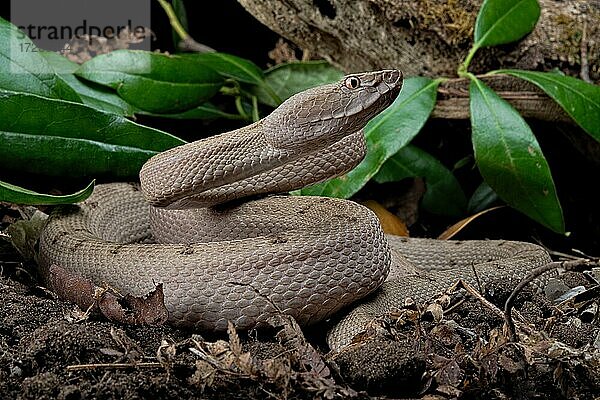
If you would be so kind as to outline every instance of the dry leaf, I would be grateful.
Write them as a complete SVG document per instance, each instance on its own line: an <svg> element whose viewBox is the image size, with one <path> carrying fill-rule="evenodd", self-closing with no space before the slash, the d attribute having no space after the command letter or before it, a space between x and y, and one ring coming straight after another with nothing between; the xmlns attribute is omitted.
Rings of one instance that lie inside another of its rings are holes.
<svg viewBox="0 0 600 400"><path fill-rule="evenodd" d="M378 218L384 232L390 234L408 237L409 233L408 229L405 223L398 217L389 211L379 203L373 200L368 200L361 203L375 213Z"/></svg>
<svg viewBox="0 0 600 400"><path fill-rule="evenodd" d="M129 295L120 298L108 289L97 286L88 279L68 271L56 265L51 265L48 272L48 281L49 285L59 298L73 302L83 309L98 310L108 319L117 322L131 324L138 324L161 325L165 323L168 316L168 312L164 304L164 296L162 288L162 284L158 284L155 289L146 296L140 297Z"/></svg>
<svg viewBox="0 0 600 400"><path fill-rule="evenodd" d="M510 358L503 354L499 354L498 360L498 364L506 371L507 371L512 374L515 374L520 371L523 370L523 366L516 362Z"/></svg>
<svg viewBox="0 0 600 400"><path fill-rule="evenodd" d="M189 379L189 383L198 388L202 393L206 387L211 387L214 381L216 374L216 369L211 365L207 362L203 360L196 360L196 370L193 375Z"/></svg>
<svg viewBox="0 0 600 400"><path fill-rule="evenodd" d="M437 368L437 370L434 374L436 381L439 385L448 385L452 387L456 387L460 384L462 380L464 375L462 370L458 364L455 359L449 359L438 355L434 355L432 361L434 368Z"/></svg>
<svg viewBox="0 0 600 400"><path fill-rule="evenodd" d="M437 323L441 321L443 317L443 310L441 305L436 303L433 303L429 304L425 312L425 313L429 313L432 315L433 319L434 322Z"/></svg>
<svg viewBox="0 0 600 400"><path fill-rule="evenodd" d="M299 361L306 369L315 374L320 378L331 379L331 372L325 363L320 353L306 340L302 331L298 324L292 317L285 315L277 315L270 318L269 322L273 327L283 327L275 336L283 347L295 352Z"/></svg>
<svg viewBox="0 0 600 400"><path fill-rule="evenodd" d="M175 343L171 343L163 338L159 347L156 353L156 357L159 363L164 366L168 366L172 365L176 355L176 347Z"/></svg>
<svg viewBox="0 0 600 400"><path fill-rule="evenodd" d="M283 361L288 359L277 359L268 359L262 362L262 370L265 374L267 378L280 385L284 387L288 386L289 381L291 377L292 372L289 363Z"/></svg>
<svg viewBox="0 0 600 400"><path fill-rule="evenodd" d="M36 211L29 220L20 220L10 225L5 231L8 234L10 242L25 260L35 259L36 253L36 244L45 225L48 215L40 211Z"/></svg>
<svg viewBox="0 0 600 400"><path fill-rule="evenodd" d="M495 210L505 206L497 206L484 210L466 218L459 221L451 226L438 236L438 239L442 240L446 240L450 239L463 229L467 225L480 216L490 211Z"/></svg>
<svg viewBox="0 0 600 400"><path fill-rule="evenodd" d="M242 348L239 337L233 324L231 321L228 321L227 333L229 338L229 345L232 352L236 357L239 357L242 353Z"/></svg>
<svg viewBox="0 0 600 400"><path fill-rule="evenodd" d="M250 352L247 352L240 355L237 359L237 365L241 372L242 373L247 375L254 376L258 373L255 367L254 360Z"/></svg>

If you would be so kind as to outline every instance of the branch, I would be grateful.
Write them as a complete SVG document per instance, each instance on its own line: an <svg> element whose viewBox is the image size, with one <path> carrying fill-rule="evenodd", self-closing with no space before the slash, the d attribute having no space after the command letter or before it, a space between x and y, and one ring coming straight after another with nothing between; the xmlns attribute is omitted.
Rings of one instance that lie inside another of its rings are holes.
<svg viewBox="0 0 600 400"><path fill-rule="evenodd" d="M532 84L514 77L503 75L479 76L482 81L493 89L499 95L506 100L525 118L533 118L546 121L556 121L574 123L562 108L539 88ZM431 116L432 118L451 119L470 119L469 98L469 80L465 78L457 78L443 82L438 89L438 99Z"/></svg>

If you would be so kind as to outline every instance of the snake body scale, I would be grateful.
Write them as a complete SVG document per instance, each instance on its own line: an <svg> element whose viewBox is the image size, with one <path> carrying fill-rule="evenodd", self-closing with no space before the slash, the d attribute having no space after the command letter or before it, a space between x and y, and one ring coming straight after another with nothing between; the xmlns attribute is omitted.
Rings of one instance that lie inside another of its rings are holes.
<svg viewBox="0 0 600 400"><path fill-rule="evenodd" d="M394 102L402 85L402 73L396 69L348 75L339 82L313 88L292 96L266 117L249 126L167 150L149 159L140 171L140 184L118 183L97 185L91 197L76 206L56 209L40 237L40 268L46 279L51 265L58 265L69 272L138 296L147 294L162 282L170 323L206 331L225 331L229 320L240 330L265 325L271 316L282 311L294 317L300 325L314 324L348 309L347 314L328 334L328 344L335 350L349 343L371 318L397 307L407 295L422 301L449 287L456 278L479 282L501 276L518 279L536 266L548 262L548 256L540 247L527 243L503 241L475 241L461 242L399 238L384 234L374 213L353 201L321 197L271 196L247 201L248 197L290 191L340 175L355 167L365 155L366 147L362 131L367 122Z"/></svg>

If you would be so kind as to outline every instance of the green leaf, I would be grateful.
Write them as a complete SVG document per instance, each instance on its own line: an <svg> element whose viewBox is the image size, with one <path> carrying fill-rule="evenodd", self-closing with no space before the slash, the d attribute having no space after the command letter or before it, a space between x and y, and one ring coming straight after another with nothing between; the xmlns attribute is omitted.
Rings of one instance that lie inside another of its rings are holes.
<svg viewBox="0 0 600 400"><path fill-rule="evenodd" d="M379 170L387 160L412 140L426 122L435 105L437 88L441 80L433 80L422 77L412 77L405 80L400 94L393 104L369 122L364 129L367 146L367 154L360 164L351 171L345 175L301 190L302 195L320 195L334 197L349 198L364 186Z"/></svg>
<svg viewBox="0 0 600 400"><path fill-rule="evenodd" d="M184 111L200 105L215 95L223 84L223 79L218 73L195 57L172 55L141 51L129 50L118 50L113 52L97 56L83 64L77 71L77 75L93 82L111 87L128 103L140 109L155 113L174 113Z"/></svg>
<svg viewBox="0 0 600 400"><path fill-rule="evenodd" d="M133 116L137 109L123 100L122 98L118 96L114 90L88 81L85 82L77 78L73 73L79 68L78 64L69 60L65 57L53 52L47 52L45 51L40 53L63 80L67 84L78 94L84 104L99 110L126 116Z"/></svg>
<svg viewBox="0 0 600 400"><path fill-rule="evenodd" d="M211 103L207 102L199 106L181 113L167 114L161 114L141 112L139 114L162 118L177 119L200 119L204 120L221 119L221 118L234 120L243 119L242 115L228 113L221 110Z"/></svg>
<svg viewBox="0 0 600 400"><path fill-rule="evenodd" d="M41 194L24 188L0 181L0 201L8 202L17 204L34 205L48 205L69 204L83 201L91 195L93 191L95 181L93 181L85 188L72 194L59 196L55 195Z"/></svg>
<svg viewBox="0 0 600 400"><path fill-rule="evenodd" d="M468 202L467 208L467 212L472 215L482 211L488 208L495 202L498 200L498 196L490 186L484 181L476 188Z"/></svg>
<svg viewBox="0 0 600 400"><path fill-rule="evenodd" d="M198 58L203 63L211 67L225 78L233 79L239 82L255 85L261 88L264 93L276 104L280 104L282 100L265 81L263 71L255 64L249 60L225 53L213 52L207 52L188 56Z"/></svg>
<svg viewBox="0 0 600 400"><path fill-rule="evenodd" d="M187 57L198 59L203 64L208 66L224 77L234 79L238 81L256 85L263 85L264 78L263 71L255 64L249 60L225 53L213 52L193 54L187 55Z"/></svg>
<svg viewBox="0 0 600 400"><path fill-rule="evenodd" d="M37 94L42 96L80 102L79 96L64 82L60 78L42 56L40 51L30 39L16 27L0 17L0 89Z"/></svg>
<svg viewBox="0 0 600 400"><path fill-rule="evenodd" d="M472 130L472 139L475 157L478 167L484 179L503 201L509 205L556 232L564 233L564 222L561 208L548 164L535 137L526 123L514 108L479 80L472 77L470 88L470 103Z"/></svg>
<svg viewBox="0 0 600 400"><path fill-rule="evenodd" d="M263 87L259 87L254 91L260 102L273 107L277 107L281 102L295 94L312 87L335 82L340 80L344 75L341 71L337 70L328 63L323 61L311 61L307 62L296 62L278 65L270 69L265 72L265 81L267 86L271 88L281 101L275 101L271 95L265 91Z"/></svg>
<svg viewBox="0 0 600 400"><path fill-rule="evenodd" d="M551 73L517 70L499 70L492 73L499 73L511 75L528 81L536 85L557 102L579 126L596 140L600 142L600 87L572 77Z"/></svg>
<svg viewBox="0 0 600 400"><path fill-rule="evenodd" d="M464 214L467 202L466 197L454 175L440 162L428 153L412 145L406 145L384 163L373 179L379 183L398 181L410 177L420 177L424 178L427 190L424 195L422 202L423 208L429 212L434 214L450 216L458 216Z"/></svg>
<svg viewBox="0 0 600 400"><path fill-rule="evenodd" d="M81 104L46 98L28 94L0 91L0 170L8 170L63 177L106 177L122 179L135 179L143 163L154 154L186 142L164 132L137 124L121 116L100 111Z"/></svg>
<svg viewBox="0 0 600 400"><path fill-rule="evenodd" d="M540 15L540 8L537 0L485 0L481 7L475 24L474 39L474 47L485 47L498 45L517 41L529 33L535 26Z"/></svg>

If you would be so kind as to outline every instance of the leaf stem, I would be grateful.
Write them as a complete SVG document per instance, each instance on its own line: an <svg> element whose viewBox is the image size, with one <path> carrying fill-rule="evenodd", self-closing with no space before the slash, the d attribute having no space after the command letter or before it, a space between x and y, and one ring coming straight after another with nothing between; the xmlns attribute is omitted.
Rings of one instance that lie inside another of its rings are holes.
<svg viewBox="0 0 600 400"><path fill-rule="evenodd" d="M250 119L250 117L244 109L242 102L242 98L240 96L236 96L235 101L236 108L238 112L242 117L243 119L248 120Z"/></svg>
<svg viewBox="0 0 600 400"><path fill-rule="evenodd" d="M185 30L179 21L171 5L165 0L157 0L160 4L162 8L163 8L169 19L170 23L172 27L180 37L184 41L189 35Z"/></svg>
<svg viewBox="0 0 600 400"><path fill-rule="evenodd" d="M157 0L169 18L170 24L173 29L181 39L184 48L194 51L201 52L211 52L216 51L210 47L197 42L188 34L182 25L177 17L172 5L165 0Z"/></svg>
<svg viewBox="0 0 600 400"><path fill-rule="evenodd" d="M258 101L256 96L252 96L252 118L254 123L260 119L259 114L258 105Z"/></svg>
<svg viewBox="0 0 600 400"><path fill-rule="evenodd" d="M472 81L476 81L478 80L477 76L470 72L466 71L465 71L462 76L463 78L467 78Z"/></svg>
<svg viewBox="0 0 600 400"><path fill-rule="evenodd" d="M462 64L458 67L457 73L459 77L467 77L469 73L468 72L468 68L475 54L480 47L478 43L475 43L471 49L470 50Z"/></svg>

